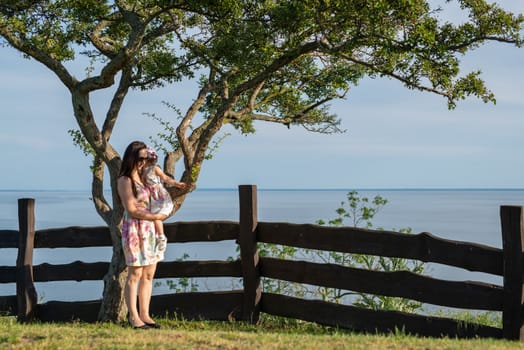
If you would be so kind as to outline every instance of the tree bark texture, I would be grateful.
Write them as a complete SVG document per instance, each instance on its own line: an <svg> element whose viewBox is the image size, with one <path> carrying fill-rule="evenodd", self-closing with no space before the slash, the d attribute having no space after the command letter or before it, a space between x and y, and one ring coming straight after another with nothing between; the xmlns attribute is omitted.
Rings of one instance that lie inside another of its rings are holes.
<svg viewBox="0 0 524 350"><path fill-rule="evenodd" d="M116 215L113 211L113 217L110 223L109 228L113 248L112 251L112 257L107 274L104 277L104 285L103 298L98 317L99 321L124 321L127 317L127 307L124 298L124 291L127 274L127 269L121 241L121 215Z"/></svg>

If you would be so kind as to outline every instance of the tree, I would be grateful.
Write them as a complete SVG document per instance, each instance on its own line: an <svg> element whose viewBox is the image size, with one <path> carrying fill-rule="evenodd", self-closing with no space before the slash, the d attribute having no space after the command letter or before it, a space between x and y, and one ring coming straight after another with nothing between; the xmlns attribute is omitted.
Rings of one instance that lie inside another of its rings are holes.
<svg viewBox="0 0 524 350"><path fill-rule="evenodd" d="M339 132L339 118L329 112L328 102L343 97L366 76L397 79L407 88L425 91L443 96L451 109L460 100L472 94L486 102L495 100L477 72L459 75L461 55L490 40L520 46L524 17L506 12L498 6L482 0L456 0L467 19L464 23L456 24L439 20L440 10L431 8L426 0L264 0L113 0L4 0L0 5L0 34L5 45L9 45L49 68L70 92L75 116L79 130L72 132L74 138L93 159L92 195L97 212L109 226L114 247L110 270L105 278L104 296L100 316L101 321L125 319L126 312L122 297L125 267L120 242L120 223L123 211L116 192L116 184L121 158L110 142L120 109L130 89L147 90L179 82L184 78L199 79L199 88L191 105L179 118L163 122L168 132L162 136L168 143L164 167L167 174L173 174L175 162L183 160L184 170L180 179L190 185L186 191L170 190L178 209L197 182L201 167L217 133L224 125L229 124L246 134L254 132L255 121L279 123L288 127L298 125L315 132L330 133ZM93 92L104 89L113 95L104 118L94 115L89 98ZM91 60L83 78L75 78L65 64L82 56ZM108 170L114 206L103 195L104 169Z"/></svg>

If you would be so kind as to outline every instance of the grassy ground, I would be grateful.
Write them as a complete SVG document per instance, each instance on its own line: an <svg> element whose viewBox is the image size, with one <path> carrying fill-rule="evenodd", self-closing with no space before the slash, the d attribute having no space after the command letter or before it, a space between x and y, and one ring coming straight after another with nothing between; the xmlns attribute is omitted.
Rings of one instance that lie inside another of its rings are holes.
<svg viewBox="0 0 524 350"><path fill-rule="evenodd" d="M462 340L413 337L401 334L389 335L376 335L354 334L350 332L318 326L313 324L279 319L265 319L257 326L243 323L183 321L168 319L157 320L163 327L158 330L135 330L119 324L89 324L72 322L68 323L46 324L42 323L20 324L12 317L0 317L0 349L155 349L311 349L473 349L524 349L524 343L490 339L480 339Z"/></svg>

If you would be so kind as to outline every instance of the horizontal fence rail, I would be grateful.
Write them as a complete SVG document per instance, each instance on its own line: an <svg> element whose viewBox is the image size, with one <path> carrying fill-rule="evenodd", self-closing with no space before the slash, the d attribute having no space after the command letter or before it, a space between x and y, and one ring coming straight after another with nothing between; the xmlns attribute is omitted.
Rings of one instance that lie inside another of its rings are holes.
<svg viewBox="0 0 524 350"><path fill-rule="evenodd" d="M59 229L48 229L36 231L34 246L34 248L72 248L95 247L108 247L112 246L111 236L108 227L81 227L76 226Z"/></svg>
<svg viewBox="0 0 524 350"><path fill-rule="evenodd" d="M19 240L19 231L11 230L0 230L0 249L7 248L18 248ZM9 295L7 296L0 296L0 314L6 313L7 314L17 314L18 310L17 305L17 295ZM0 266L0 283L16 283L16 276L17 270L16 266Z"/></svg>
<svg viewBox="0 0 524 350"><path fill-rule="evenodd" d="M228 240L237 240L239 236L239 222L219 221L211 221L209 222L184 222L168 223L164 225L164 232L167 237L169 242L181 243L192 242L208 242Z"/></svg>
<svg viewBox="0 0 524 350"><path fill-rule="evenodd" d="M207 292L179 293L173 294L156 295L152 296L150 308L150 312L155 315L163 317L168 316L173 316L182 317L187 320L210 320L225 321L237 319L243 291L239 291ZM39 304L38 315L39 320L46 322L67 322L73 320L81 320L87 322L96 322L101 304L101 300L92 300L90 301L76 301L72 302L60 301L50 301L40 305Z"/></svg>
<svg viewBox="0 0 524 350"><path fill-rule="evenodd" d="M112 243L108 227L82 227L75 226L65 228L40 230L36 231L34 248L72 248L95 247L111 247ZM169 242L175 243L216 241L237 239L239 231L238 223L223 221L211 221L209 222L186 222L166 223L164 226L165 233L168 238ZM14 230L17 234L18 240L18 232Z"/></svg>
<svg viewBox="0 0 524 350"><path fill-rule="evenodd" d="M242 277L242 268L240 259L232 262L220 261L184 261L166 262L158 265L157 271L154 277L161 278L199 277Z"/></svg>
<svg viewBox="0 0 524 350"><path fill-rule="evenodd" d="M450 307L484 310L502 311L503 297L503 288L499 286L477 282L462 282L442 280L419 275L408 271L394 271L390 272L376 271L348 267L332 264L324 264L301 261L293 261L269 258L261 258L261 267L262 275L266 277L289 281L333 288L386 296L406 298L426 303Z"/></svg>
<svg viewBox="0 0 524 350"><path fill-rule="evenodd" d="M8 314L16 315L17 313L17 297L16 295L12 295L10 296L0 296L0 315L3 314Z"/></svg>
<svg viewBox="0 0 524 350"><path fill-rule="evenodd" d="M337 304L316 300L308 300L270 293L264 293L261 302L264 312L274 315L305 320L325 325L375 333L385 333L398 330L413 334L438 337L444 336L466 338L485 337L502 338L502 330L498 328L474 324L447 318L425 316L392 311L378 311L345 305Z"/></svg>
<svg viewBox="0 0 524 350"><path fill-rule="evenodd" d="M495 248L478 244L449 240L438 238L428 233L412 234L406 234L389 231L380 231L349 227L327 227L309 224L273 223L258 222L257 238L259 242L278 244L302 248L351 253L403 258L443 264L473 271L483 272L503 276L503 261L502 250Z"/></svg>
<svg viewBox="0 0 524 350"><path fill-rule="evenodd" d="M37 282L62 281L75 281L98 280L102 280L109 268L109 262L101 262L87 263L80 261L76 261L68 264L51 264L45 263L33 266L34 281Z"/></svg>
<svg viewBox="0 0 524 350"><path fill-rule="evenodd" d="M152 296L151 313L162 316L175 315L188 319L233 320L257 321L261 312L360 331L377 332L389 332L401 329L409 333L431 336L484 337L522 339L522 293L524 269L523 248L524 237L522 207L501 207L503 249L473 243L442 239L427 233L411 234L346 227L329 227L307 224L258 222L256 185L239 185L240 222L222 221L165 223L164 228L169 243L233 241L240 247L240 258L232 261L213 260L201 261L165 261L158 265L155 278L229 277L242 279L243 290L178 293ZM87 262L77 261L66 264L48 264L32 265L33 248L112 247L109 227L72 227L34 231L34 200L20 199L19 204L20 231L0 230L0 248L18 248L17 266L0 266L0 283L17 283L17 296L0 296L0 311L16 313L20 321L36 318L45 321L67 321L73 319L96 321L101 300L75 302L51 301L36 305L37 294L33 282L102 280L109 269L109 262ZM261 278L273 279L369 294L404 298L430 304L465 309L503 311L503 328L497 328L440 317L434 317L391 311L380 311L323 301L263 292L261 286ZM473 281L451 281L429 277L406 271L377 271L309 261L288 260L258 255L258 243L266 243L317 250L401 258L441 264L504 277L503 286Z"/></svg>
<svg viewBox="0 0 524 350"><path fill-rule="evenodd" d="M15 283L16 281L16 272L17 270L15 266L0 266L0 283Z"/></svg>
<svg viewBox="0 0 524 350"><path fill-rule="evenodd" d="M18 248L19 240L19 231L13 230L0 230L0 249L5 248Z"/></svg>

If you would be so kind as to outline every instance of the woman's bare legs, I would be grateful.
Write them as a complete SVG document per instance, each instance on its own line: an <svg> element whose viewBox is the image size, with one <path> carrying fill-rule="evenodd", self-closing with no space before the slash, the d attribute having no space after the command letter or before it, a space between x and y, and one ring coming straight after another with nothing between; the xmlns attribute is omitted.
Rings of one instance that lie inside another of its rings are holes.
<svg viewBox="0 0 524 350"><path fill-rule="evenodd" d="M137 307L137 289L138 285L144 274L143 271L145 267L139 266L135 267L130 265L128 268L128 273L124 292L124 296L126 304L128 308L129 314L129 321L133 327L140 327L144 325L144 323L141 319L138 312Z"/></svg>
<svg viewBox="0 0 524 350"><path fill-rule="evenodd" d="M153 282L153 278L155 273L157 264L155 264L144 266L139 286L139 292L138 296L139 302L139 315L141 320L145 323L155 323L151 317L149 312L149 308L151 299Z"/></svg>

